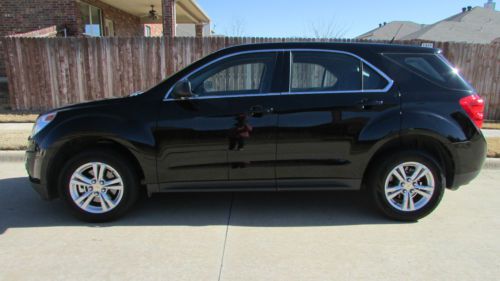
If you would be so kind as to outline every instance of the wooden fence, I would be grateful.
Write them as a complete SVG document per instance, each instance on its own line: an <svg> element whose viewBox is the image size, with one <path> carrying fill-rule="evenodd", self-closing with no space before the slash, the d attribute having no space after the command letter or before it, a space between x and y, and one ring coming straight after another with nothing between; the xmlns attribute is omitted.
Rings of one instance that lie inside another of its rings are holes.
<svg viewBox="0 0 500 281"><path fill-rule="evenodd" d="M11 107L16 110L42 110L85 101L128 95L135 91L151 87L169 75L204 56L225 47L241 44L267 42L306 41L317 41L313 39L259 38L240 38L218 37L194 38L182 37L171 39L161 37L151 38L140 37L134 38L124 38L113 37L109 38L4 38L5 56L9 87ZM500 44L475 44L440 42L434 42L434 46L442 49L446 57L459 68L463 74L486 100L486 119L500 120ZM319 41L336 42L350 42L350 40L331 39ZM406 44L420 44L420 42L394 42Z"/></svg>

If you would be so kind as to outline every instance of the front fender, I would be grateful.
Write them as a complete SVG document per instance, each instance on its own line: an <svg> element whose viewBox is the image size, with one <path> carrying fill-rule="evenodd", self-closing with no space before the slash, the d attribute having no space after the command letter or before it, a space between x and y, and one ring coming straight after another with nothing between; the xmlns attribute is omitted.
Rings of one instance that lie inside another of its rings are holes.
<svg viewBox="0 0 500 281"><path fill-rule="evenodd" d="M152 132L154 124L144 124L143 121L126 120L117 116L102 114L82 115L78 115L69 118L65 118L64 114L60 114L64 116L56 116L62 120L47 129L39 144L41 148L48 148L61 142L65 142L70 139L92 136L96 136L104 138L111 139L130 144L132 148L141 145L154 147L155 141Z"/></svg>
<svg viewBox="0 0 500 281"><path fill-rule="evenodd" d="M115 143L128 150L135 158L141 167L147 183L156 182L157 178L156 171L156 164L155 141L153 133L155 122L148 123L141 120L136 121L128 119L119 115L102 113L88 114L84 113L80 114L71 113L70 117L66 112L62 111L48 127L41 131L39 135L35 136L36 141L39 150L47 154L46 166L50 167L52 160L60 153L62 148L67 144L88 141L96 142L107 141Z"/></svg>

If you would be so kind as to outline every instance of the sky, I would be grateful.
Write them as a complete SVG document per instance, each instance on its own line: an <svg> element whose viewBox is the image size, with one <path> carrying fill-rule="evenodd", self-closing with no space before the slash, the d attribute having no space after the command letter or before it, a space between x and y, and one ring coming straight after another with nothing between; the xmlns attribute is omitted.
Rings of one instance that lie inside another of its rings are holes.
<svg viewBox="0 0 500 281"><path fill-rule="evenodd" d="M212 20L212 28L218 34L232 36L281 37L314 37L314 30L318 30L320 34L329 34L340 35L346 38L352 38L378 27L378 23L400 20L412 21L423 24L430 24L461 12L461 7L472 6L483 6L487 0L404 0L301 0L196 0ZM499 10L500 2L497 0L497 10Z"/></svg>

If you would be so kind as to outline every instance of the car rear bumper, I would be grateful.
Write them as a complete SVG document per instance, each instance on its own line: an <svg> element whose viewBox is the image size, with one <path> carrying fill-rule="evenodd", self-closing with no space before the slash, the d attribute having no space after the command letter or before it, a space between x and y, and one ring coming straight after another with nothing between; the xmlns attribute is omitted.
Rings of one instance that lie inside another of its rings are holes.
<svg viewBox="0 0 500 281"><path fill-rule="evenodd" d="M450 189L455 190L459 188L461 186L469 184L469 183L479 175L480 171L480 170L476 171L467 173L457 174L455 175L454 182L453 186L450 187Z"/></svg>
<svg viewBox="0 0 500 281"><path fill-rule="evenodd" d="M480 173L486 159L487 151L487 144L483 135L479 133L472 140L465 142L453 144L453 148L455 156L455 171L453 181L449 189L455 190L462 186L471 182Z"/></svg>

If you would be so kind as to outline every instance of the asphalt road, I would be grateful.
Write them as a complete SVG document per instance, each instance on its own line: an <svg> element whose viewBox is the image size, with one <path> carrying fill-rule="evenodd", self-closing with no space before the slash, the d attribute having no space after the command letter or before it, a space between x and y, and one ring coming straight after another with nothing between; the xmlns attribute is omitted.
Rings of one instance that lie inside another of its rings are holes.
<svg viewBox="0 0 500 281"><path fill-rule="evenodd" d="M9 164L0 162L0 280L228 280L483 280L500 280L500 170L486 170L472 184L454 192L447 191L441 205L431 216L416 223L398 223L384 219L374 212L357 193L314 193L176 194L155 197L140 204L136 210L116 223L96 225L81 223L69 215L61 201L43 202L30 187L21 163Z"/></svg>

